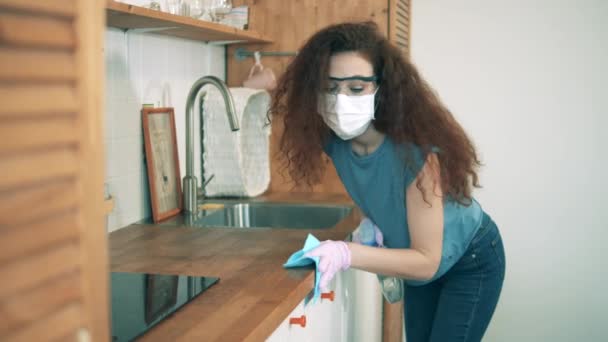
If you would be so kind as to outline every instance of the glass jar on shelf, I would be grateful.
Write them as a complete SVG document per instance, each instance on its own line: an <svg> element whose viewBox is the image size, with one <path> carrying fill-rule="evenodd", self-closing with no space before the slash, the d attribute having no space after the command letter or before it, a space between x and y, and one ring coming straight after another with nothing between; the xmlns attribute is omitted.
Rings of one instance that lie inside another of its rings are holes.
<svg viewBox="0 0 608 342"><path fill-rule="evenodd" d="M205 13L205 1L203 0L190 0L189 4L190 10L190 17L197 19L200 19Z"/></svg>
<svg viewBox="0 0 608 342"><path fill-rule="evenodd" d="M209 13L213 22L220 22L232 9L232 0L209 0L210 2Z"/></svg>

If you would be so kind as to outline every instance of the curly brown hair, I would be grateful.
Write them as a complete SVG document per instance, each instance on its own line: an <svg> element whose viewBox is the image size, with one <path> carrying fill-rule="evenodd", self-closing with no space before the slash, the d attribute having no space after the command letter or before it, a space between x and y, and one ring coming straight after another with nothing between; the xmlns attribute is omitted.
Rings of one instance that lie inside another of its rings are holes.
<svg viewBox="0 0 608 342"><path fill-rule="evenodd" d="M304 44L279 80L273 96L269 112L283 119L284 130L279 149L283 162L283 170L287 169L296 184L306 184L310 186L319 183L325 168L322 158L323 147L332 133L318 113L317 102L328 78L329 60L332 55L343 52L357 52L372 64L379 86L376 98L375 128L389 137L397 144L413 143L421 148L425 157L434 146L440 151L437 155L439 161L441 185L445 196L464 204L470 203L472 198L472 186L479 187L477 170L481 164L473 144L451 113L441 102L430 86L424 81L412 63L389 41L380 33L376 24L372 22L344 23L326 27L315 34ZM408 167L414 167L411 158L406 156ZM416 185L422 192L421 179L418 178Z"/></svg>

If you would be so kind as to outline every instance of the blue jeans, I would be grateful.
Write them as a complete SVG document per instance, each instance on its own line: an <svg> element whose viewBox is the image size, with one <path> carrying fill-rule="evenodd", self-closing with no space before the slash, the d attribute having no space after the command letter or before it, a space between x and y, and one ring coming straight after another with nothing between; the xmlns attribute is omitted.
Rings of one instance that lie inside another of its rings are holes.
<svg viewBox="0 0 608 342"><path fill-rule="evenodd" d="M496 225L490 217L484 213L482 224L464 255L446 274L431 283L420 286L405 286L404 314L407 342L423 342L481 341L493 314L501 291L505 273L505 255L501 237Z"/></svg>

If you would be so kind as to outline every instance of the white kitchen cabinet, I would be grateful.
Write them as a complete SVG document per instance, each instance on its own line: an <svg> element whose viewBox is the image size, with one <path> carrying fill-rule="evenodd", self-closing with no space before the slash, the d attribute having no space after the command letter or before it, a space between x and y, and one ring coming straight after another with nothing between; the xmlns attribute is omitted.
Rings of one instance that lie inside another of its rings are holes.
<svg viewBox="0 0 608 342"><path fill-rule="evenodd" d="M281 342L286 341L303 342L312 341L316 342L323 341L340 341L337 339L340 335L340 329L342 325L341 312L340 308L333 302L328 299L320 299L314 303L311 301L307 303L305 298L298 305L284 320L266 341L269 342ZM289 323L292 318L300 319L303 315L307 321L304 327L298 324ZM331 288L334 292L334 298L336 298L336 289L335 282Z"/></svg>
<svg viewBox="0 0 608 342"><path fill-rule="evenodd" d="M370 273L356 270L349 270L336 275L329 289L334 291L334 300L320 299L315 303L302 301L285 319L267 340L271 342L306 342L311 341L315 342L334 341L350 342L363 341L381 341L381 294L376 276ZM295 324L290 324L290 318L298 318L306 316L306 327Z"/></svg>
<svg viewBox="0 0 608 342"><path fill-rule="evenodd" d="M329 296L333 295L333 300L326 298L321 298L315 303L310 303L305 307L311 328L309 332L302 331L306 336L304 341L339 341L341 329L343 322L342 310L338 301L339 293L344 290L341 285L341 277L339 276L334 279L329 290L325 294Z"/></svg>
<svg viewBox="0 0 608 342"><path fill-rule="evenodd" d="M353 342L382 341L382 296L379 283L375 274L352 269L342 273L342 300L343 320L342 335L340 341L349 342Z"/></svg>
<svg viewBox="0 0 608 342"><path fill-rule="evenodd" d="M290 317L295 314L296 308L275 330L266 340L266 342L275 342L288 341L289 339L289 317Z"/></svg>

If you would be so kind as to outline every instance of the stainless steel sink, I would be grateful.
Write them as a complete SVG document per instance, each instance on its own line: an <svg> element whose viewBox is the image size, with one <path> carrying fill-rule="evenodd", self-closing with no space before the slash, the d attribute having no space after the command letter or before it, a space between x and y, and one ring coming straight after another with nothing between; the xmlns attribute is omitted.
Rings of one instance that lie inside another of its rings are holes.
<svg viewBox="0 0 608 342"><path fill-rule="evenodd" d="M198 227L222 227L245 228L276 228L299 229L325 229L333 227L353 211L351 206L326 204L299 204L278 202L221 202L211 203L213 208L217 203L224 208L201 210L195 217L184 213L154 225L175 226L182 225ZM153 224L152 219L148 218L137 223L143 224Z"/></svg>
<svg viewBox="0 0 608 342"><path fill-rule="evenodd" d="M323 205L291 204L282 203L278 204L274 203L242 203L231 205L199 218L192 224L198 226L216 226L246 228L266 227L277 228L324 229L329 228L334 226L351 212L352 207L345 206Z"/></svg>

